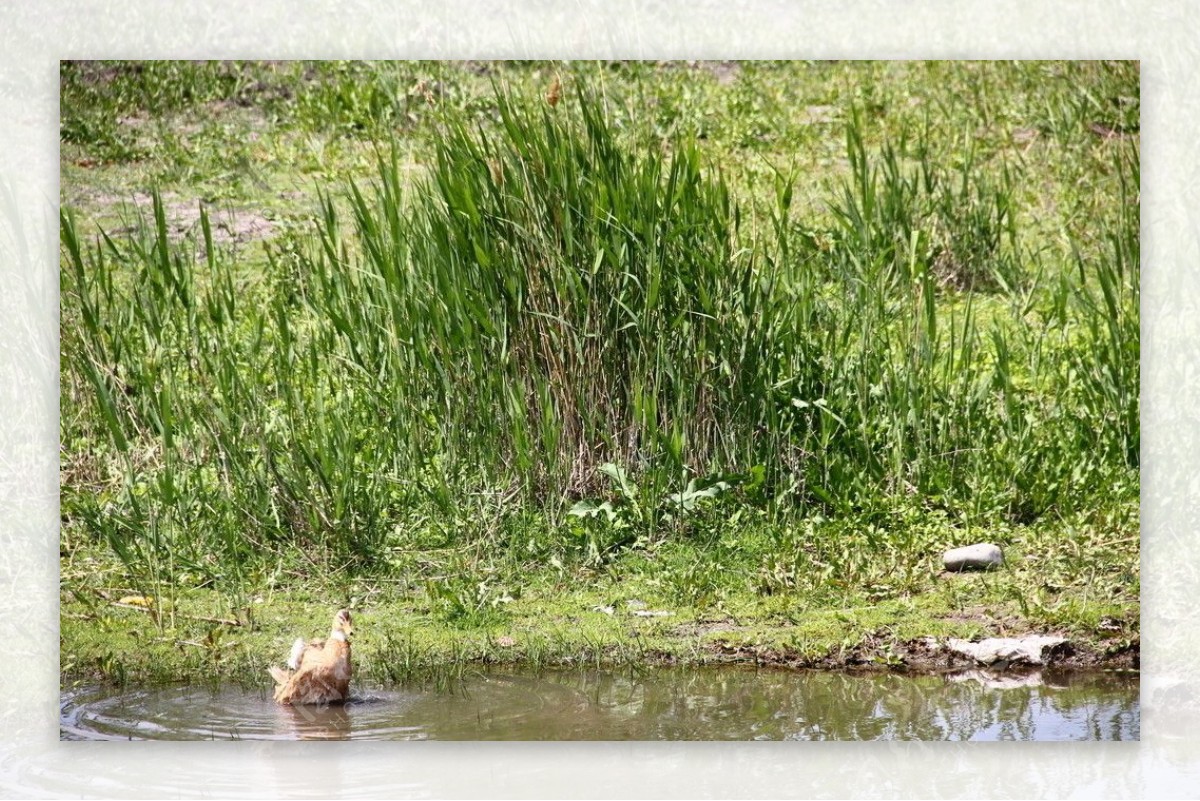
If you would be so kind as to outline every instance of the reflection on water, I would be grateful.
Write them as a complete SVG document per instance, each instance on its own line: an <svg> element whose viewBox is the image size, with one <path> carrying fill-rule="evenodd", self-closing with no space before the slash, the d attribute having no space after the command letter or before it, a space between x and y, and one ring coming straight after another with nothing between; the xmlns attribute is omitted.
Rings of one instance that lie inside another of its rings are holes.
<svg viewBox="0 0 1200 801"><path fill-rule="evenodd" d="M1065 673L995 674L979 670L944 676L860 675L832 672L705 668L624 672L577 670L531 673L496 671L478 674L449 691L360 688L343 706L280 707L265 690L248 691L237 687L176 687L118 691L94 688L65 692L60 703L60 728L62 739L223 739L656 740L1138 740L1141 732L1137 676L1105 673Z"/></svg>
<svg viewBox="0 0 1200 801"><path fill-rule="evenodd" d="M279 707L280 715L287 719L286 724L280 728L281 731L294 733L298 739L313 740L332 740L349 739L352 731L350 714L345 705L340 705Z"/></svg>

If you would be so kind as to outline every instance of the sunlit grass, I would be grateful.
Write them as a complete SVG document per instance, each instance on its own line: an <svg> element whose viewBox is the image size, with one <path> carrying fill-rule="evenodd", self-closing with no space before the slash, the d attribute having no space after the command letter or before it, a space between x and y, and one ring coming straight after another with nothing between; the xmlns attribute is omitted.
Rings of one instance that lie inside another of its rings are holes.
<svg viewBox="0 0 1200 801"><path fill-rule="evenodd" d="M304 165L295 148L335 140L311 214L249 258L217 243L206 205L190 237L171 232L162 195L129 231L97 230L69 206L62 215L63 558L105 550L120 563L123 583L169 602L192 587L219 587L240 607L264 587L313 581L335 596L359 579L394 580L438 623L465 630L501 627L535 595L575 584L635 588L645 601L700 615L772 616L780 609L899 602L925 596L952 603L935 578L941 549L987 538L1021 554L991 598L1048 625L1082 625L1136 600L1139 424L1137 74L1125 65L742 65L734 72L665 65L248 65L148 65L140 72L116 65L106 85L64 66L64 92L95 102L64 114L63 142L171 183L221 184L234 162L254 166L233 194L248 198ZM176 118L240 98L255 102L277 140L220 154L234 136L208 123L187 136L203 144L185 159ZM171 134L154 137L112 120L142 112ZM544 91L557 77L563 97L551 106Z"/></svg>

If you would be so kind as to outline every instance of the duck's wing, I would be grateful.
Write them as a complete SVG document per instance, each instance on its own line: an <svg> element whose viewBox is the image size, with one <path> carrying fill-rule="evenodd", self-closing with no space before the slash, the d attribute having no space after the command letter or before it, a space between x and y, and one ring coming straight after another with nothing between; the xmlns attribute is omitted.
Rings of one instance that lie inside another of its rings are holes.
<svg viewBox="0 0 1200 801"><path fill-rule="evenodd" d="M307 646L305 642L302 638L298 638L294 643L287 661L287 666L293 670L298 669L302 659L303 654Z"/></svg>

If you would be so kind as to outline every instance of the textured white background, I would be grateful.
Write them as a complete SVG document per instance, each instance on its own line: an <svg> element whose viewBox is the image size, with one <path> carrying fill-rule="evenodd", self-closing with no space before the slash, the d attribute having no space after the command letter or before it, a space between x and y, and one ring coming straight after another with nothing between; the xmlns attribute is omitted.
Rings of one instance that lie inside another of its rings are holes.
<svg viewBox="0 0 1200 801"><path fill-rule="evenodd" d="M50 0L37 5L0 4L0 644L0 796L66 797L379 796L404 797L1199 797L1200 791L1200 629L1197 612L1200 560L1193 510L1200 499L1200 419L1195 402L1200 387L1198 205L1200 4L1127 0L859 2L577 0L573 2L270 0L182 3ZM57 460L57 62L59 58L204 58L1045 58L1132 58L1142 60L1143 206L1143 741L1139 744L581 744L358 743L354 744L59 743L58 739Z"/></svg>

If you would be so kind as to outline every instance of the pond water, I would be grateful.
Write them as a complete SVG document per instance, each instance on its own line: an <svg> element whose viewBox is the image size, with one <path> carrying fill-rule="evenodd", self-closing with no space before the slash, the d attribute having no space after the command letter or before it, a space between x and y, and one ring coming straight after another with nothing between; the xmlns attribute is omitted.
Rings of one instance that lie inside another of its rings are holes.
<svg viewBox="0 0 1200 801"><path fill-rule="evenodd" d="M342 706L292 708L275 705L265 684L256 690L233 686L184 686L118 690L92 686L64 691L60 701L60 739L263 740L1072 740L1138 740L1140 736L1139 684L1136 674L1049 671L1019 675L969 671L948 675L915 676L721 667L648 669L630 672L575 669L528 673L494 670L471 675L447 689L353 687L352 699Z"/></svg>

